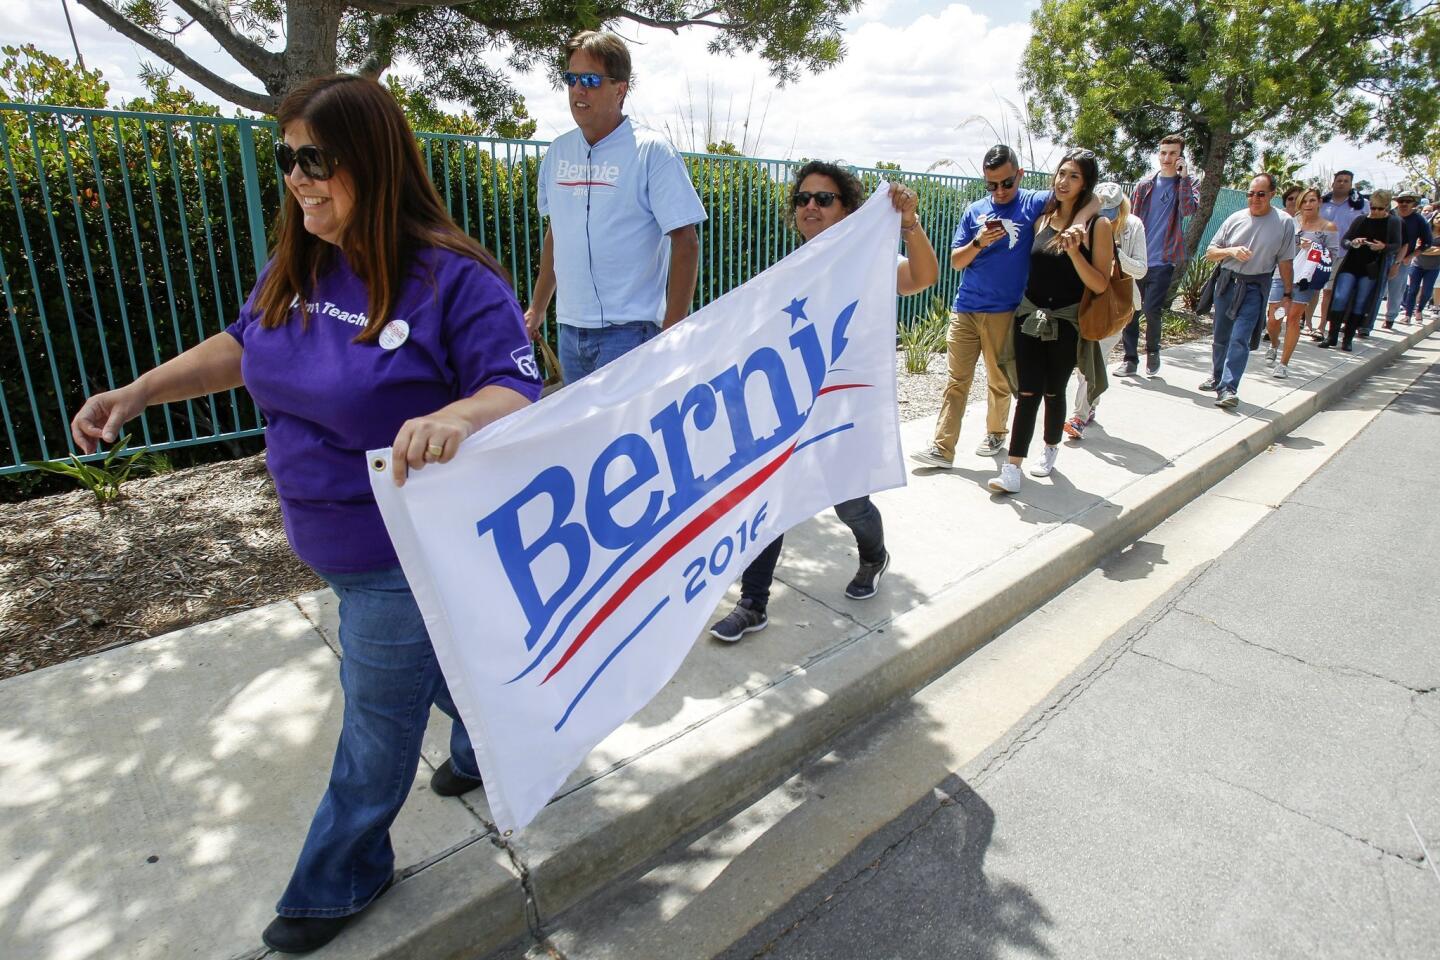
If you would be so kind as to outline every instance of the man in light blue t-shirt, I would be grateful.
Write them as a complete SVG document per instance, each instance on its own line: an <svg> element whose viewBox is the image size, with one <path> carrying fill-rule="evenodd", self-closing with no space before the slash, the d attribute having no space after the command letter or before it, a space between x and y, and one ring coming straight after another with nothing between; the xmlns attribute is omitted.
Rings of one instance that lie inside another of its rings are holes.
<svg viewBox="0 0 1440 960"><path fill-rule="evenodd" d="M568 101L578 128L559 136L547 150L539 171L538 209L549 221L542 245L540 269L525 318L532 337L543 323L552 296L557 300L559 359L565 383L572 383L653 337L689 313L697 279L699 243L695 225L707 217L680 156L661 135L633 123L622 111L631 76L630 52L615 34L585 31L568 42Z"/></svg>
<svg viewBox="0 0 1440 960"><path fill-rule="evenodd" d="M947 337L948 380L931 447L911 455L911 459L930 467L951 468L977 359L983 358L987 373L987 433L976 450L977 456L995 456L1006 449L1011 396L1008 380L999 365L999 354L1008 339L1015 312L1025 292L1035 224L1051 197L1051 191L1036 191L1019 187L1025 173L1014 150L1005 145L995 145L983 157L982 168L987 196L969 205L955 231L950 257L952 269L963 271ZM1085 223L1099 211L1098 201L1093 200L1075 216L1075 224Z"/></svg>

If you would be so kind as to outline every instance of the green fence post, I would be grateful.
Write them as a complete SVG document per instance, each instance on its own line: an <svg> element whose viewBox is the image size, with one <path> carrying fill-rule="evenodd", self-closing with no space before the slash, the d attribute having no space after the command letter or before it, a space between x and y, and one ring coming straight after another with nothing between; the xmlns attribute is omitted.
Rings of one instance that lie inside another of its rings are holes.
<svg viewBox="0 0 1440 960"><path fill-rule="evenodd" d="M245 201L252 243L252 252L257 278L268 259L268 248L265 223L261 199L261 189L252 122L242 119L238 124L238 130Z"/></svg>

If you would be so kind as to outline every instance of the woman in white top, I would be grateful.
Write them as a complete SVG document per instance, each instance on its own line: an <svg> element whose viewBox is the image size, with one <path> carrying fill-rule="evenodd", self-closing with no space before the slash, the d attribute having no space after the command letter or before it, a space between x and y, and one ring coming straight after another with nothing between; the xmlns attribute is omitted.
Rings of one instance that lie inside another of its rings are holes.
<svg viewBox="0 0 1440 960"><path fill-rule="evenodd" d="M1094 193L1101 206L1101 215L1114 221L1114 234L1117 239L1119 263L1123 274L1137 280L1146 276L1148 266L1146 231L1142 219L1131 215L1130 202L1123 189L1115 182L1101 183ZM1075 414L1064 425L1065 434L1076 442L1082 439L1085 428L1095 420L1095 406L1089 402L1087 382L1082 372L1076 370ZM1101 341L1101 357L1108 357L1122 334L1123 330ZM1138 314L1142 305L1138 285L1134 290L1134 307Z"/></svg>
<svg viewBox="0 0 1440 960"><path fill-rule="evenodd" d="M1266 316L1267 329L1271 343L1264 362L1272 367L1272 375L1279 380L1288 377L1288 366L1302 331L1301 324L1310 303L1318 289L1308 281L1297 282L1293 288L1291 305L1282 318L1279 303L1282 298L1282 284L1277 274L1273 281ZM1342 254L1338 232L1335 224L1320 215L1321 197L1318 189L1310 187L1301 194L1296 226L1297 246L1297 261L1315 247L1329 248L1332 260L1332 271L1338 269ZM1277 353L1282 320L1286 327L1283 348Z"/></svg>

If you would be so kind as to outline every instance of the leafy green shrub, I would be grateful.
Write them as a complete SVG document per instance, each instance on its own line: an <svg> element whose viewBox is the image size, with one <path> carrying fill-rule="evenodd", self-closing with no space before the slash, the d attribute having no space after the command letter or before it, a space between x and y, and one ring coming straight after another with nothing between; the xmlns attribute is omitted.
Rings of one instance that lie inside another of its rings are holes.
<svg viewBox="0 0 1440 960"><path fill-rule="evenodd" d="M944 299L936 295L931 301L928 311L912 320L909 324L901 327L899 337L904 356L904 368L908 374L916 375L926 373L931 355L945 349L950 313Z"/></svg>
<svg viewBox="0 0 1440 960"><path fill-rule="evenodd" d="M121 496L121 487L145 455L142 450L123 456L130 438L128 434L120 438L100 462L84 462L72 455L68 460L40 461L28 461L28 465L40 471L67 477L92 493L101 505L112 502Z"/></svg>
<svg viewBox="0 0 1440 960"><path fill-rule="evenodd" d="M1177 284L1176 292L1187 310L1194 311L1199 302L1201 291L1215 268L1216 264L1206 261L1203 257L1197 256L1189 261Z"/></svg>

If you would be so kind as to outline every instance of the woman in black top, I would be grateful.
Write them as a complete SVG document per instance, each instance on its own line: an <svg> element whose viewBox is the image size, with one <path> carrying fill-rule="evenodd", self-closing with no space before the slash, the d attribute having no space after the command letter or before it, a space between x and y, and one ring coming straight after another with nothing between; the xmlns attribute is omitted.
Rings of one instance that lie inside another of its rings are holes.
<svg viewBox="0 0 1440 960"><path fill-rule="evenodd" d="M1053 194L1036 224L1025 296L1017 310L1013 335L1018 392L1010 437L1009 460L988 486L997 493L1018 493L1023 480L1020 468L1030 446L1042 396L1045 409L1043 456L1030 472L1037 477L1049 476L1055 464L1065 419L1065 387L1076 365L1079 348L1079 305L1086 287L1097 293L1107 290L1115 248L1109 221L1096 217L1087 224L1074 222L1076 213L1088 204L1098 180L1098 165L1092 152L1081 149L1066 153L1053 180Z"/></svg>
<svg viewBox="0 0 1440 960"><path fill-rule="evenodd" d="M1344 334L1340 349L1350 351L1357 327L1363 324L1387 254L1398 250L1401 242L1401 222L1390 211L1392 191L1376 190L1370 195L1370 207L1367 217L1355 217L1346 233L1342 245L1347 251L1339 267L1328 315L1328 337L1319 343L1322 348L1335 346L1340 337L1342 317Z"/></svg>

